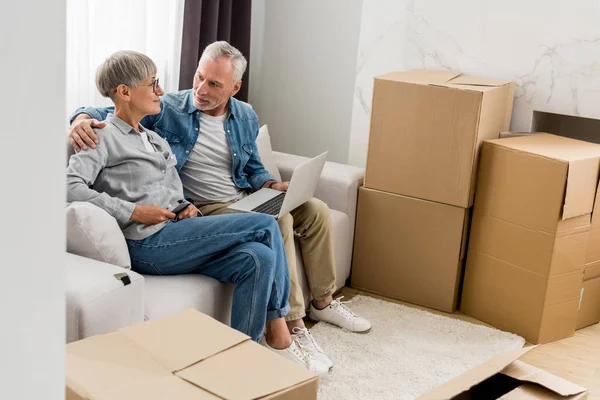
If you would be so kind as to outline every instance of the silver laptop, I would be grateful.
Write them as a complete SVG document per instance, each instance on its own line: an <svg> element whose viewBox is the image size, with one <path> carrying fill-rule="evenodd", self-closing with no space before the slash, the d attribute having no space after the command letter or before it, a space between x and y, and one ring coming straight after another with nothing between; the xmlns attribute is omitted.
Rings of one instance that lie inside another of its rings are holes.
<svg viewBox="0 0 600 400"><path fill-rule="evenodd" d="M328 152L324 152L318 156L305 162L294 169L287 192L283 192L272 189L266 188L261 189L245 198L229 206L228 208L239 211L246 212L256 212L271 215L278 219L304 203L313 197L319 179L326 160Z"/></svg>

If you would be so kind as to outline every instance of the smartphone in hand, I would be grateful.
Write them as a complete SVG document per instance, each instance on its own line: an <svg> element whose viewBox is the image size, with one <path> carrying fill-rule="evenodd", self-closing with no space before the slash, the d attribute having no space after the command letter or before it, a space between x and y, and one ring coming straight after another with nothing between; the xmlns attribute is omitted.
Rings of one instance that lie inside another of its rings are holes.
<svg viewBox="0 0 600 400"><path fill-rule="evenodd" d="M185 200L184 201L178 204L175 208L170 211L174 213L175 213L175 217L172 220L173 222L177 222L178 220L179 215L191 204L189 201Z"/></svg>

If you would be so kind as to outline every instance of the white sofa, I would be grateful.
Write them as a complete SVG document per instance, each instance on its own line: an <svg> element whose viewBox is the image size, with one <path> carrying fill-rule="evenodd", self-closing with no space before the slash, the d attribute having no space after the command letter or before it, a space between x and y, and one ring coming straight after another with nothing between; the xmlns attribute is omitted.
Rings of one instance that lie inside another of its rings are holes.
<svg viewBox="0 0 600 400"><path fill-rule="evenodd" d="M143 276L127 269L128 265L116 266L103 261L102 256L96 256L94 251L86 253L68 244L67 251L80 254L67 254L67 308L67 342L99 334L189 308L194 308L225 323L229 323L232 299L233 285L221 283L212 278L197 274L174 276ZM338 288L343 287L350 273L357 195L358 188L362 183L364 172L362 168L327 162L314 196L329 204L333 224L334 246ZM308 159L304 157L271 151L269 140L267 149L259 147L259 155L271 173L274 166L269 166L269 158L275 165L283 180L289 180L295 166ZM303 268L301 253L297 250L297 266L307 305L310 295ZM89 233L81 230L75 231L68 226L68 243L81 238L88 240ZM114 231L97 240L105 241L121 240Z"/></svg>

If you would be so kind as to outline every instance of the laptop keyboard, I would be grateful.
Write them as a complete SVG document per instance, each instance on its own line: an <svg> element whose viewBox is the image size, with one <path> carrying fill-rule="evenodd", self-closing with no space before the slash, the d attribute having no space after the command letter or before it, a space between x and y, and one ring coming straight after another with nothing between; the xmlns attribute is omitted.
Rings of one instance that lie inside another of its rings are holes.
<svg viewBox="0 0 600 400"><path fill-rule="evenodd" d="M255 212L263 213L274 216L277 216L282 206L286 193L281 193L264 203L251 210Z"/></svg>

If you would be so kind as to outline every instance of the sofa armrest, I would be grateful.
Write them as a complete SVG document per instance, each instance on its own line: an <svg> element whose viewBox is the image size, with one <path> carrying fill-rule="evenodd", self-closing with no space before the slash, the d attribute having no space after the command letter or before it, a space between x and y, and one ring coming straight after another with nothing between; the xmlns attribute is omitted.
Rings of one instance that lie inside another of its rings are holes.
<svg viewBox="0 0 600 400"><path fill-rule="evenodd" d="M353 233L356 210L358 187L362 184L364 176L364 169L359 167L352 166L333 162L326 162L324 167L315 193L315 197L327 203L330 208L347 214L350 220L351 228ZM295 167L310 158L274 151L273 153L276 159L277 166L284 181L289 181Z"/></svg>
<svg viewBox="0 0 600 400"><path fill-rule="evenodd" d="M144 278L134 271L103 262L66 252L65 274L66 278L65 292L66 304L66 338L68 342L111 331L144 321ZM127 274L128 279L122 280L118 278L119 274Z"/></svg>

